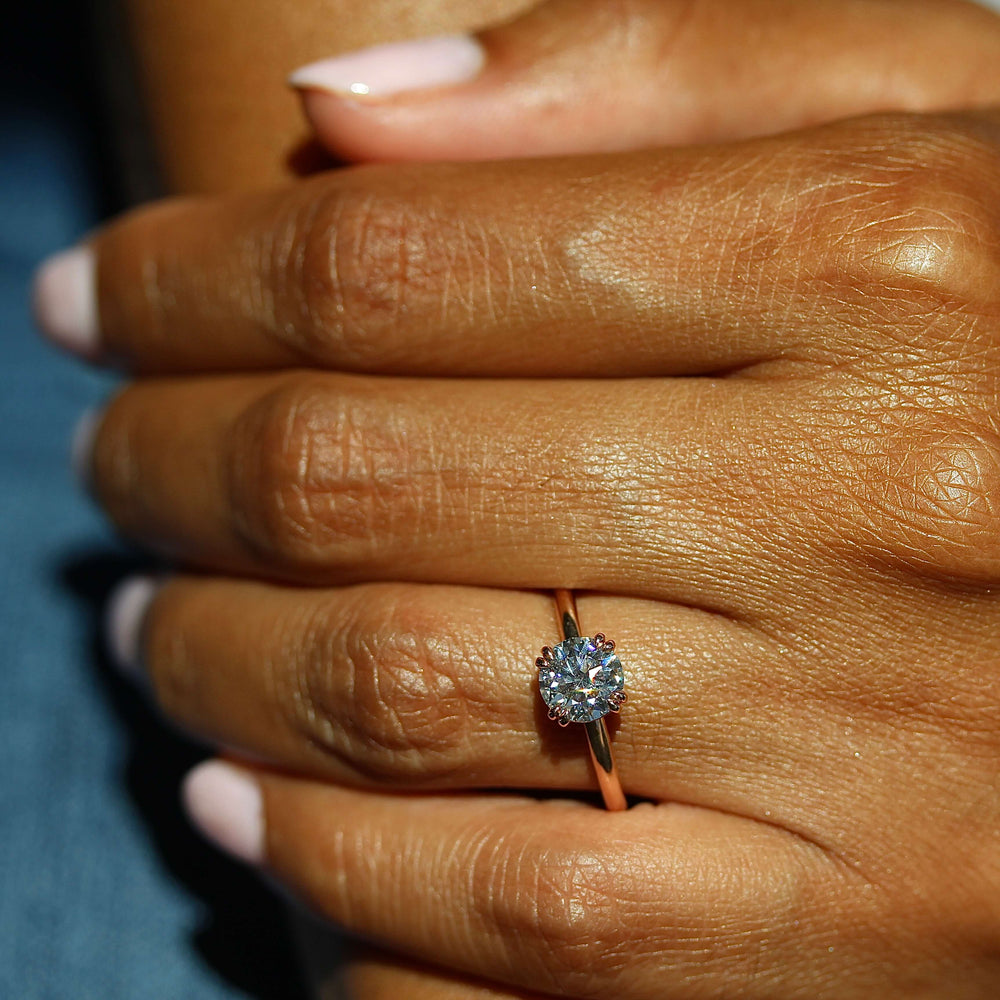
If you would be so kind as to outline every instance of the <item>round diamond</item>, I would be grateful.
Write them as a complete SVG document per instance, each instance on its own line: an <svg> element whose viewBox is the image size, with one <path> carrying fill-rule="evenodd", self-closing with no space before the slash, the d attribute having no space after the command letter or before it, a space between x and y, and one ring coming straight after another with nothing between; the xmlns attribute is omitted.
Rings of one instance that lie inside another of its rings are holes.
<svg viewBox="0 0 1000 1000"><path fill-rule="evenodd" d="M624 674L620 660L613 650L588 637L576 637L563 641L553 648L552 655L539 665L539 687L543 699L555 716L572 722L585 723L598 720L613 710L617 706L624 691Z"/></svg>

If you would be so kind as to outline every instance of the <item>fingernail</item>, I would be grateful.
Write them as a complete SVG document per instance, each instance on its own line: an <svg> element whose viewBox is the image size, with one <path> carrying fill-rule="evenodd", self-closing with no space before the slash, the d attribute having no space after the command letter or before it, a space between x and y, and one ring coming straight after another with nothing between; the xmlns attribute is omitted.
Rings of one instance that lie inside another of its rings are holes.
<svg viewBox="0 0 1000 1000"><path fill-rule="evenodd" d="M125 675L134 680L145 680L142 646L144 627L148 610L154 598L163 585L163 581L151 576L137 576L126 579L114 590L108 602L105 617L105 637L107 649L115 666Z"/></svg>
<svg viewBox="0 0 1000 1000"><path fill-rule="evenodd" d="M224 851L250 865L260 865L264 859L264 829L262 796L259 784L245 771L222 761L214 760L198 765L184 779L182 790L182 802L192 824L210 841Z"/></svg>
<svg viewBox="0 0 1000 1000"><path fill-rule="evenodd" d="M470 80L479 73L485 63L485 54L480 44L471 36L455 35L381 45L309 64L295 71L289 78L289 84L300 89L317 89L344 96L378 98L406 92L458 84Z"/></svg>
<svg viewBox="0 0 1000 1000"><path fill-rule="evenodd" d="M73 474L82 487L89 490L92 483L92 458L95 440L103 412L102 407L92 407L84 412L78 420L71 437L70 454L70 463Z"/></svg>
<svg viewBox="0 0 1000 1000"><path fill-rule="evenodd" d="M41 264L35 274L33 284L33 303L36 322L41 331L51 340L64 349L87 358L95 358L98 353L98 328L96 294L95 261L93 252L88 246L78 246L51 256Z"/></svg>

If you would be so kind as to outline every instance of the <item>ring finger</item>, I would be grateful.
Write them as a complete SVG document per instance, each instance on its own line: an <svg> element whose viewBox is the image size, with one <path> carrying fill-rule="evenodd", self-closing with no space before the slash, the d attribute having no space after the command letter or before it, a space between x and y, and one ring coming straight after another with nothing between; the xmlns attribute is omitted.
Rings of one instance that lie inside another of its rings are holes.
<svg viewBox="0 0 1000 1000"><path fill-rule="evenodd" d="M563 729L546 719L533 664L541 646L557 637L554 605L549 595L472 588L387 584L324 590L289 588L255 582L181 577L164 586L142 614L143 658L161 707L184 727L216 743L313 777L361 787L449 791L490 788L590 790L595 781L579 727ZM626 669L629 700L612 734L626 792L657 801L681 801L812 831L827 806L803 793L805 788L829 788L819 774L844 736L838 715L821 708L823 680L780 642L744 625L696 609L589 594L579 602L584 629L612 633ZM117 607L138 613L126 590ZM794 780L788 780L788 761L797 760ZM119 620L118 631L133 631Z"/></svg>

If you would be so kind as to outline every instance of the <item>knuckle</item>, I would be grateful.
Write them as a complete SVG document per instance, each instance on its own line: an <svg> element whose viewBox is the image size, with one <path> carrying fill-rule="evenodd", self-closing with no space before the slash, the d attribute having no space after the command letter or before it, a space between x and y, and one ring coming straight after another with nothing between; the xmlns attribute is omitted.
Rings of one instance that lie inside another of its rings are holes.
<svg viewBox="0 0 1000 1000"><path fill-rule="evenodd" d="M233 532L251 554L270 567L295 572L324 571L335 565L349 571L374 559L381 539L395 521L394 505L405 506L410 498L408 444L377 419L368 394L297 375L284 379L244 410L233 423L226 449L225 479Z"/></svg>
<svg viewBox="0 0 1000 1000"><path fill-rule="evenodd" d="M459 768L468 765L468 738L473 726L474 700L468 698L460 679L465 656L460 640L451 638L438 615L419 599L377 597L380 588L363 587L338 610L335 621L324 616L312 632L293 704L296 727L326 753L338 759L367 782L392 785L409 780L431 785L444 781Z"/></svg>
<svg viewBox="0 0 1000 1000"><path fill-rule="evenodd" d="M623 893L623 880L627 878L620 861L608 854L567 847L557 836L528 836L517 851L508 843L482 838L475 845L474 855L459 862L471 873L474 900L480 905L482 918L501 932L512 966L523 968L526 961L534 963L548 986L576 995L589 995L596 984L637 959L630 931L635 915L624 899L645 895L641 887L631 886Z"/></svg>
<svg viewBox="0 0 1000 1000"><path fill-rule="evenodd" d="M298 225L299 233L291 245L299 247L294 254L281 249L277 267L284 281L298 286L296 313L278 326L279 333L293 341L292 345L300 354L360 370L378 370L407 359L420 348L404 327L407 317L415 314L440 315L445 309L444 291L455 271L456 221L449 221L448 213L436 211L430 199L407 191L357 190L347 185L323 195ZM460 303L464 296L456 295L451 301Z"/></svg>
<svg viewBox="0 0 1000 1000"><path fill-rule="evenodd" d="M321 499L310 484L318 462L323 461L318 452L325 417L329 415L329 407L323 394L314 387L295 380L284 381L250 405L233 423L227 450L226 481L234 531L253 554L279 563L282 567L309 561L324 542L324 521L318 509Z"/></svg>
<svg viewBox="0 0 1000 1000"><path fill-rule="evenodd" d="M870 311L894 322L877 324L879 329L898 339L901 330L911 346L915 328L920 331L918 342L929 346L937 334L954 337L954 324L927 323L927 316L941 313L986 316L1000 303L1000 210L994 193L1000 180L1000 163L996 142L970 119L954 116L908 118L878 118L868 126L875 134L863 134L860 154L851 157L847 169L839 172L820 217L820 232L839 232L820 275L824 283L833 280Z"/></svg>
<svg viewBox="0 0 1000 1000"><path fill-rule="evenodd" d="M861 430L857 445L837 445L828 500L842 511L857 502L866 548L920 572L980 584L1000 578L1000 438L995 414L1000 403L1000 326L1000 209L993 194L1000 179L1000 159L995 136L974 116L881 116L863 122L846 164L835 168L845 196L827 197L820 215L823 229L840 233L819 268L825 288L836 287L857 312L851 323L852 352L865 351L850 364L852 387L833 404L845 422Z"/></svg>
<svg viewBox="0 0 1000 1000"><path fill-rule="evenodd" d="M976 584L989 584L1000 579L1000 439L988 420L969 409L942 406L922 409L915 417L901 418L898 407L884 413L880 421L884 444L875 458L868 461L865 478L867 502L879 512L880 536L894 560L899 560L920 571Z"/></svg>

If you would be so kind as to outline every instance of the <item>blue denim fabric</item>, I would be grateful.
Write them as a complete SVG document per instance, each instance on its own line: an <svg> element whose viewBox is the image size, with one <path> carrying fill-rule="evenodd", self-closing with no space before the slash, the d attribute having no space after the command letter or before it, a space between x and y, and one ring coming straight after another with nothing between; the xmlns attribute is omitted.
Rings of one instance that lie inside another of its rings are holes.
<svg viewBox="0 0 1000 1000"><path fill-rule="evenodd" d="M67 461L70 433L81 411L105 398L114 383L109 377L85 370L41 343L31 328L27 298L30 274L41 257L73 242L100 219L105 209L95 148L100 122L87 114L88 67L77 47L85 43L79 4L40 0L7 21L0 62L0 665L0 997L33 1000L300 997L281 906L253 878L203 844L187 827L176 804L178 780L199 752L167 730L137 695L109 672L98 643L98 613L107 590L136 559L116 542L71 477Z"/></svg>

